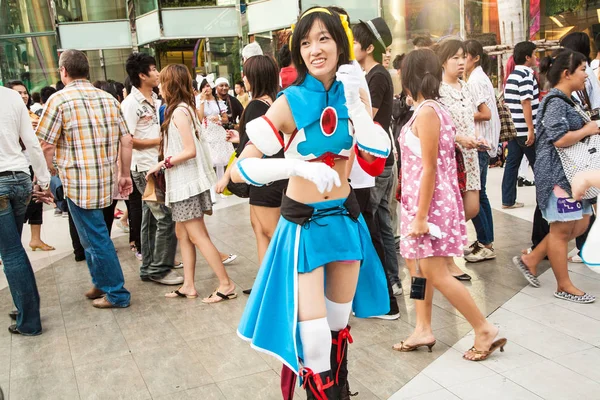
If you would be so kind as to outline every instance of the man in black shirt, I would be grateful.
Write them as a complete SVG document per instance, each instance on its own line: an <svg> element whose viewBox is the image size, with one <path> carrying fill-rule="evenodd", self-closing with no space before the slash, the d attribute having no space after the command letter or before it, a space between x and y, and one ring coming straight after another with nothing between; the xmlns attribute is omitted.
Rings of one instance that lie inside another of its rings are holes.
<svg viewBox="0 0 600 400"><path fill-rule="evenodd" d="M239 130L239 122L244 109L241 103L234 97L229 95L229 91L230 87L229 82L226 78L220 77L215 81L216 89L216 93L219 99L223 100L227 106L227 111L228 123L223 125L227 129L232 129Z"/></svg>
<svg viewBox="0 0 600 400"><path fill-rule="evenodd" d="M382 18L376 18L372 20L361 22L353 27L354 41L354 50L356 59L367 74L366 77L371 97L373 117L374 121L378 123L389 133L393 106L393 84L390 74L381 64L386 48L392 44L392 37L390 29ZM371 205L374 209L383 242L385 255L384 265L389 283L395 295L403 294L398 272L398 258L395 250L394 231L389 206L390 200L395 182L395 153L390 151L390 155L386 161L385 168L382 174L376 178L375 187L371 188Z"/></svg>

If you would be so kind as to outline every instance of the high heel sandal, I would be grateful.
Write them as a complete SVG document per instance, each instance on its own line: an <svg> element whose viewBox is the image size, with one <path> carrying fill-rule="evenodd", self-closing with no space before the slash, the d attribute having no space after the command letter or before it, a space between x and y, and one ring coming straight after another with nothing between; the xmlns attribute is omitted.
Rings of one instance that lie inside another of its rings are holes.
<svg viewBox="0 0 600 400"><path fill-rule="evenodd" d="M477 350L474 346L466 352L463 356L464 359L470 361L483 361L487 359L495 350L500 349L500 352L504 352L504 348L507 343L507 339L503 338L497 340L493 342L489 349L490 350L485 351ZM470 354L474 356L473 358L467 358L465 355Z"/></svg>
<svg viewBox="0 0 600 400"><path fill-rule="evenodd" d="M428 348L428 352L432 353L432 347L436 344L436 340L432 341L434 342L414 345L408 345L403 342L404 341L400 342L400 347L397 347L397 345L393 345L392 348L393 350L401 352L411 352L416 350L421 347L426 347Z"/></svg>
<svg viewBox="0 0 600 400"><path fill-rule="evenodd" d="M44 244L37 246L39 245L32 246L30 245L31 250L34 251L38 250L38 249L42 251L51 251L55 250L55 248L45 243L42 243Z"/></svg>

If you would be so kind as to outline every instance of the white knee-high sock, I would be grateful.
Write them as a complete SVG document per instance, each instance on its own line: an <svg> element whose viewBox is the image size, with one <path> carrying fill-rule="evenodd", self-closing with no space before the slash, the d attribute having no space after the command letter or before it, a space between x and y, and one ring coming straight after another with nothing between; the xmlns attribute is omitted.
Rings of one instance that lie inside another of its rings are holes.
<svg viewBox="0 0 600 400"><path fill-rule="evenodd" d="M352 309L352 302L344 303L337 303L330 300L326 297L325 299L327 312L327 320L331 330L334 331L339 331L345 328L348 324L350 313Z"/></svg>
<svg viewBox="0 0 600 400"><path fill-rule="evenodd" d="M327 371L331 369L330 360L330 355L332 343L332 338L329 325L326 317L318 319L298 322L299 329L303 352L303 362L304 366L311 369L315 374Z"/></svg>

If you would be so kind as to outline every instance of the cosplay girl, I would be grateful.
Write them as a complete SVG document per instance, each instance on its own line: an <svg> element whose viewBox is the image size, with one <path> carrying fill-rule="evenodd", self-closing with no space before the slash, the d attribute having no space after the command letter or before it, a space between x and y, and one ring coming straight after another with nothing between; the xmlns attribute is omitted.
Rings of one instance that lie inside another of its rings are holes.
<svg viewBox="0 0 600 400"><path fill-rule="evenodd" d="M289 177L288 188L281 205L281 218L265 255L237 332L255 348L275 356L302 378L308 399L338 399L347 387L347 345L350 340L348 321L351 310L358 318L384 314L389 311L386 278L344 171L350 153L355 152L364 170L374 175L381 173L390 150L389 137L382 128L374 124L358 90L363 77L362 71L350 65L353 39L346 18L325 8L311 8L301 16L290 40L293 61L299 71L296 83L283 91L264 116L248 123L245 129L250 141L263 154L271 156L283 149L286 158L247 158L239 160L232 172L232 180L260 186Z"/></svg>

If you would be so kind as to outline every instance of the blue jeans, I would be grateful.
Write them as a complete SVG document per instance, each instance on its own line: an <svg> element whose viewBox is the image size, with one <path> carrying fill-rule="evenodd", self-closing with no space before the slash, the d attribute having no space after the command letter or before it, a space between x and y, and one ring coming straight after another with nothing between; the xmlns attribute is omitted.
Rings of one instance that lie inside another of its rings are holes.
<svg viewBox="0 0 600 400"><path fill-rule="evenodd" d="M508 142L507 148L508 150L508 154L506 160L502 183L502 204L506 206L511 206L515 204L517 195L517 185L518 171L524 154L527 158L532 169L535 163L535 144L529 147L525 146L526 137L522 136Z"/></svg>
<svg viewBox="0 0 600 400"><path fill-rule="evenodd" d="M14 303L18 311L17 322L17 328L23 335L39 335L42 331L40 312L40 299L33 270L25 250L22 245L21 236L25 215L31 197L32 187L31 177L25 173L17 172L10 175L0 177L0 238L0 252L2 256L5 273Z"/></svg>
<svg viewBox="0 0 600 400"><path fill-rule="evenodd" d="M394 177L393 170L396 166L385 166L383 173L376 178L375 187L371 188L371 205L379 225L385 256L385 261L384 266L389 283L392 285L396 283L400 284L400 280L398 276L399 271L397 254L395 248L395 241L389 204L390 195L394 185Z"/></svg>
<svg viewBox="0 0 600 400"><path fill-rule="evenodd" d="M140 237L142 257L142 265L140 269L140 278L145 279L152 277L163 277L173 268L174 264L177 242L175 234L175 224L172 219L171 210L163 204L152 202L147 202L142 200L142 217ZM132 177L139 192L143 195L146 187L145 172L132 171Z"/></svg>
<svg viewBox="0 0 600 400"><path fill-rule="evenodd" d="M472 219L473 223L476 230L478 243L479 242L484 245L488 245L494 242L493 218L492 211L486 191L487 173L488 173L490 156L486 151L483 152L479 151L478 154L479 158L480 176L481 190L480 188L479 195L480 207L478 215Z"/></svg>
<svg viewBox="0 0 600 400"><path fill-rule="evenodd" d="M130 304L130 294L124 286L124 278L117 254L105 223L102 209L84 209L76 205L71 199L67 198L69 212L77 229L81 243L85 250L86 259L93 283L95 287L105 292L107 300L115 306L126 307Z"/></svg>

